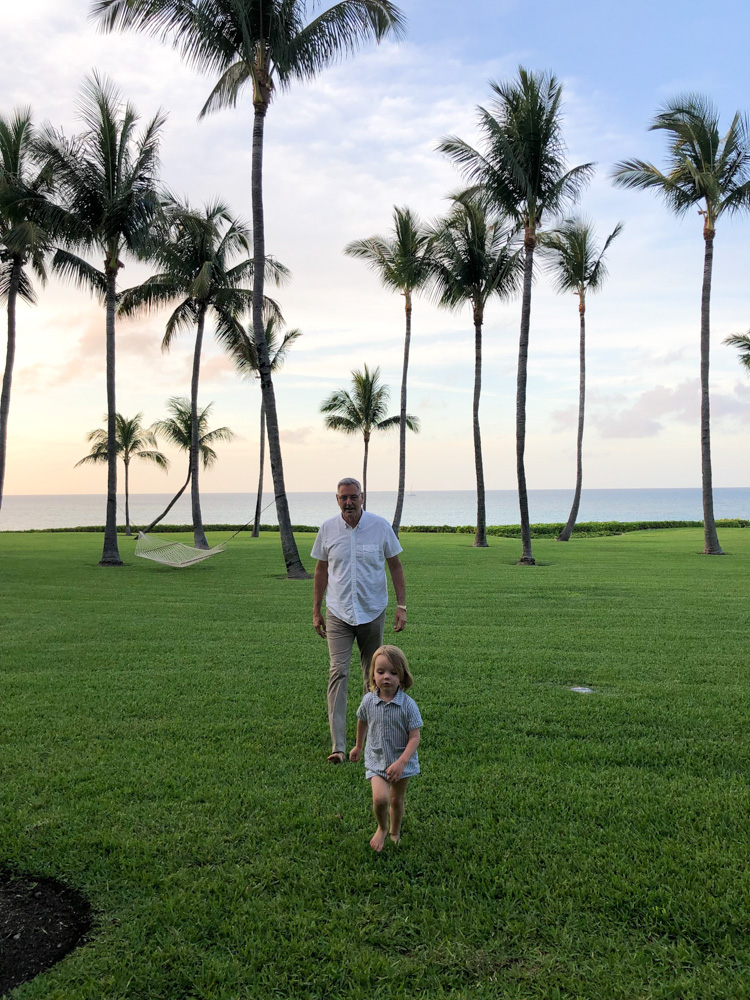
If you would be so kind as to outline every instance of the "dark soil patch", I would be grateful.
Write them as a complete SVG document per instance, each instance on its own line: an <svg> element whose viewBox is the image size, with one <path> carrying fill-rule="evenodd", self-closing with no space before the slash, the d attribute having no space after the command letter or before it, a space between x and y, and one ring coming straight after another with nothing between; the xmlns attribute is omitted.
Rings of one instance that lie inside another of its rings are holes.
<svg viewBox="0 0 750 1000"><path fill-rule="evenodd" d="M91 911L88 901L78 892L50 878L15 875L11 872L0 870L0 995L4 995L15 987L48 969L80 944L91 925Z"/></svg>

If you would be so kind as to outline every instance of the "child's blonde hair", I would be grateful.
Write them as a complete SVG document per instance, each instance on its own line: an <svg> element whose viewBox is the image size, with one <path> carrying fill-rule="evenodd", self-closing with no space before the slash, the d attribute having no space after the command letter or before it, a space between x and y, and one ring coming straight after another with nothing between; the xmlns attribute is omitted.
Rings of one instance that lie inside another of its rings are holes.
<svg viewBox="0 0 750 1000"><path fill-rule="evenodd" d="M374 677L375 664L378 657L383 654L398 674L400 687L404 690L410 689L414 682L409 669L407 658L401 649L393 645L384 644L380 646L373 655L370 661L368 676L369 691L376 691L377 687Z"/></svg>

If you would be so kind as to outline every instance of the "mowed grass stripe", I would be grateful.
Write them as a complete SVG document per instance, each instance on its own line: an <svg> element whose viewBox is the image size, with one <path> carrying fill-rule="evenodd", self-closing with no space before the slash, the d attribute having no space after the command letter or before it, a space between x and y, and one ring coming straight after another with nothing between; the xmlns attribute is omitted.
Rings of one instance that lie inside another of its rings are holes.
<svg viewBox="0 0 750 1000"><path fill-rule="evenodd" d="M470 536L403 533L410 624L400 640L415 670L415 694L425 719L421 776L409 789L403 846L375 858L367 846L373 822L361 766L325 766L327 656L311 625L312 585L284 580L277 535L235 539L226 553L188 570L174 571L135 558L122 538L123 569L99 569L100 537L83 534L0 534L2 699L0 707L0 861L19 871L60 877L87 892L97 913L91 942L20 991L25 1000L306 998L465 997L745 999L750 937L747 614L750 532L722 530L723 558L704 557L700 530L678 529L558 543L535 540L536 568L518 568L519 542L492 538L488 550L473 550ZM358 702L356 670L349 687L351 719ZM313 535L298 535L300 550L309 553ZM574 684L594 687L591 696L569 691Z"/></svg>

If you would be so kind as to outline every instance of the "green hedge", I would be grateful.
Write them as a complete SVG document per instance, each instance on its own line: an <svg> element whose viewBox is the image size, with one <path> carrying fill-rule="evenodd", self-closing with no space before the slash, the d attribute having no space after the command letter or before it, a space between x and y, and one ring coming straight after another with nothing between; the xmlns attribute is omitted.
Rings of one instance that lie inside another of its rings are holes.
<svg viewBox="0 0 750 1000"><path fill-rule="evenodd" d="M663 521L647 521L625 522L612 521L600 522L582 522L575 525L574 533L579 536L597 537L623 534L628 532L637 531L688 527L703 528L703 521L667 520ZM404 532L449 533L474 534L476 529L474 525L455 526L443 525L441 526L402 526L400 530ZM530 525L533 538L555 537L562 531L565 522L537 524ZM486 535L517 538L521 533L520 525L487 526ZM745 519L717 519L717 527L750 527L750 521Z"/></svg>
<svg viewBox="0 0 750 1000"><path fill-rule="evenodd" d="M594 522L582 522L575 525L574 533L579 536L597 537L623 534L627 532L687 527L703 528L703 521L665 520L625 522L614 521ZM453 526L449 525L417 525L413 526L401 526L400 532L473 534L476 530L474 525ZM556 537L564 527L564 522L531 525L531 535L535 538ZM513 538L520 537L520 525L494 525L486 528L487 535ZM104 525L63 528L27 529L26 533L41 532L104 532ZM205 531L250 532L252 527L224 524L204 524ZM158 525L153 534L159 534L192 532L192 526L187 524L179 525ZM716 520L717 528L744 528L750 526L750 520L738 518ZM318 526L302 525L292 525L293 532L314 533L318 531ZM266 532L278 532L278 525L261 524L260 530ZM125 533L125 525L118 525L118 533Z"/></svg>

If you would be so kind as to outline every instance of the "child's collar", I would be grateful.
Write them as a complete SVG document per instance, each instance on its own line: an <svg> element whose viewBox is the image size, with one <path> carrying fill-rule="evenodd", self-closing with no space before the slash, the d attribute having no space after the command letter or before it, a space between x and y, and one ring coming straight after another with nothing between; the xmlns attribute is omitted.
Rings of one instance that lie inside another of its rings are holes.
<svg viewBox="0 0 750 1000"><path fill-rule="evenodd" d="M405 693L400 684L393 698L388 702L383 703L391 703L402 704L405 697ZM384 701L380 694L379 688L376 688L375 693L379 701Z"/></svg>

